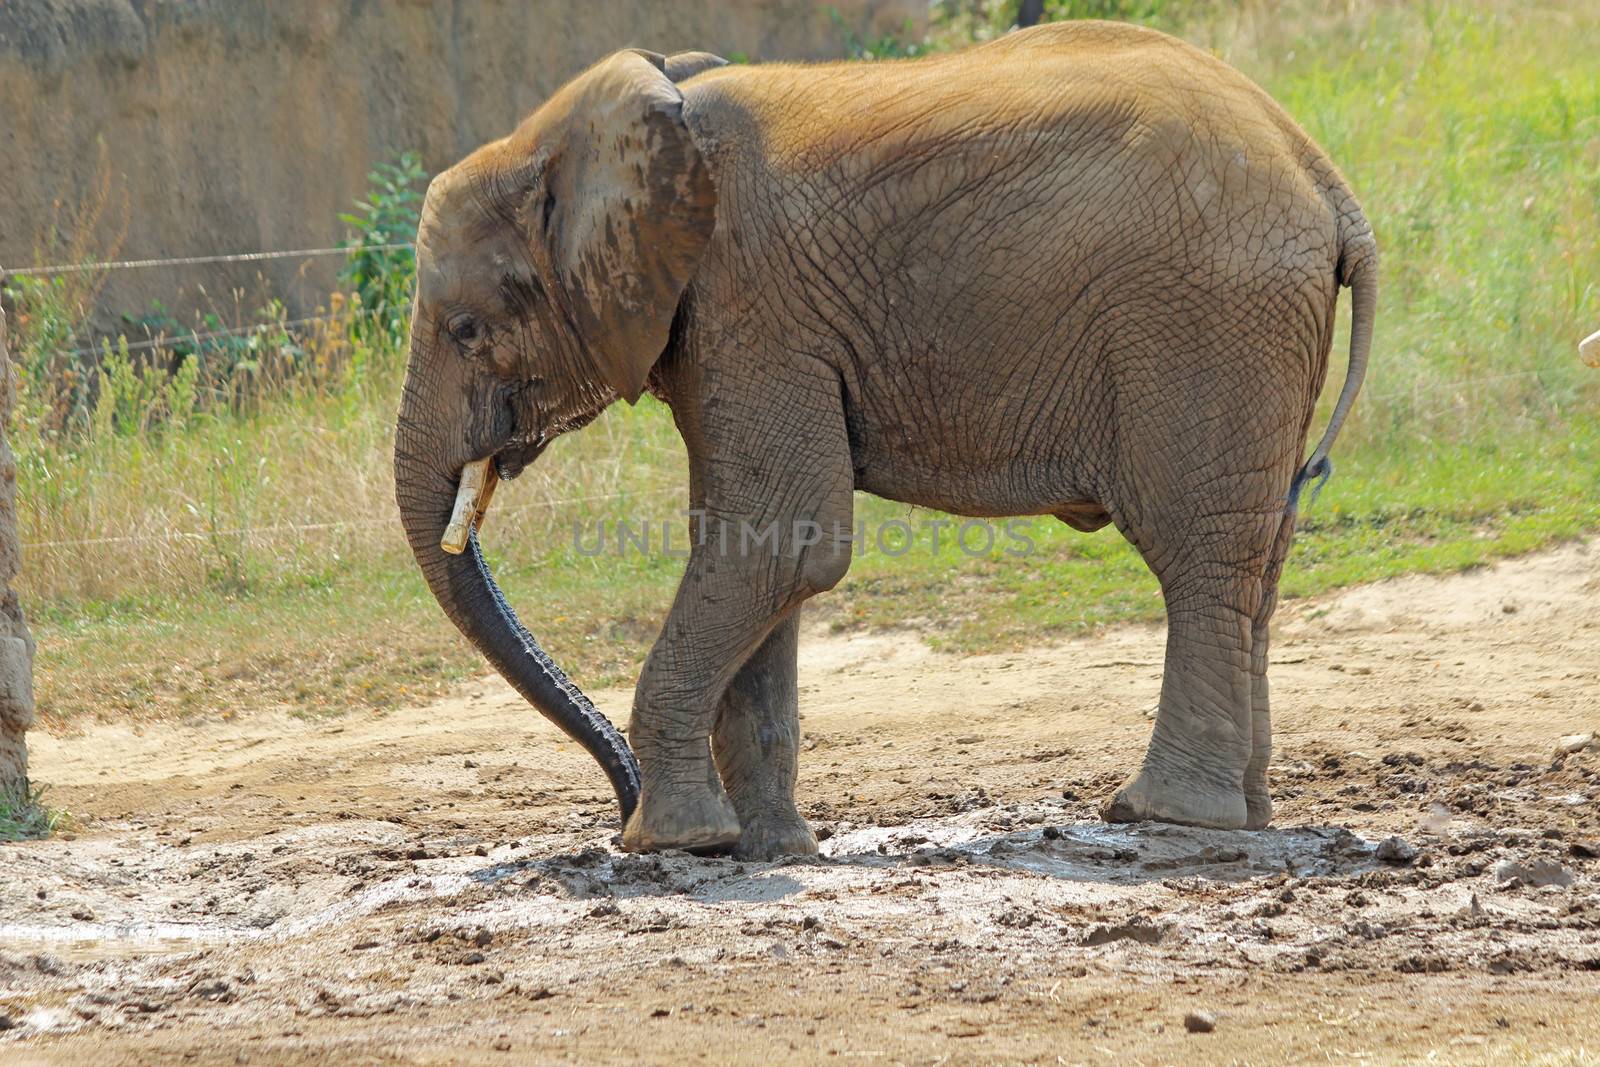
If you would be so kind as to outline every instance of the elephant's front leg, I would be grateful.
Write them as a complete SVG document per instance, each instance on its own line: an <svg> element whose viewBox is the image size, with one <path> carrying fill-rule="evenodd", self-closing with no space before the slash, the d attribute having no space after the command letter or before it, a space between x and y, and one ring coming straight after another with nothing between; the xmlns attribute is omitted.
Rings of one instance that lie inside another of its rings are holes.
<svg viewBox="0 0 1600 1067"><path fill-rule="evenodd" d="M736 852L741 858L766 859L779 855L815 855L818 840L796 809L794 800L800 737L797 688L797 653L800 607L779 623L734 677L721 699L713 740L713 750L720 775L742 827Z"/></svg>
<svg viewBox="0 0 1600 1067"><path fill-rule="evenodd" d="M632 851L663 849L723 850L741 842L741 813L760 811L775 789L784 796L775 813L792 812L792 775L765 769L729 775L735 795L731 803L711 757L710 738L731 683L774 631L785 628L801 601L836 584L848 568L851 549L851 483L832 461L824 481L803 485L782 478L749 499L784 502L796 510L751 512L734 519L708 505L705 532L698 538L669 616L640 676L629 734L641 768L641 799L623 834L623 847ZM781 633L728 698L729 706L746 711L730 720L722 736L736 748L738 735L780 725L794 732L794 633ZM752 845L764 838L771 842L784 820L757 820ZM777 741L769 748L775 759L794 761L792 742ZM769 691L782 690L776 712Z"/></svg>
<svg viewBox="0 0 1600 1067"><path fill-rule="evenodd" d="M721 549L719 536L710 535L695 547L665 626L640 675L629 734L641 768L641 799L623 834L623 848L634 852L673 848L700 851L729 850L741 841L741 821L723 786L711 756L710 737L725 693L747 660L805 598L834 584L848 566L850 541L803 544L817 528L833 530L831 514L824 522L818 510L808 509L797 518L759 519L759 532L782 531L759 546ZM751 520L717 521L731 529L730 542L751 528ZM742 802L754 803L757 799L741 783L734 787ZM841 529L849 530L849 513L845 512ZM734 702L749 698L735 693Z"/></svg>
<svg viewBox="0 0 1600 1067"><path fill-rule="evenodd" d="M709 562L699 549L691 558L666 623L641 672L629 729L630 742L640 762L641 791L639 804L623 830L623 848L629 851L677 850L720 851L732 848L740 840L740 822L715 769L710 750L710 736L721 696L746 657L764 640L776 613L757 606L739 578Z"/></svg>

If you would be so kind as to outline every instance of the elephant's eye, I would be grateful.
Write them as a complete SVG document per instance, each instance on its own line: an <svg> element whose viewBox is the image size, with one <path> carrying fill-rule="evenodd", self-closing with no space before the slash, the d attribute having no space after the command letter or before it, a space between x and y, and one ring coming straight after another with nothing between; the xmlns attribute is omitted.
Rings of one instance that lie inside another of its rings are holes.
<svg viewBox="0 0 1600 1067"><path fill-rule="evenodd" d="M487 334L481 323L471 315L458 315L448 321L447 330L453 341L464 350L473 350L480 346L486 338Z"/></svg>

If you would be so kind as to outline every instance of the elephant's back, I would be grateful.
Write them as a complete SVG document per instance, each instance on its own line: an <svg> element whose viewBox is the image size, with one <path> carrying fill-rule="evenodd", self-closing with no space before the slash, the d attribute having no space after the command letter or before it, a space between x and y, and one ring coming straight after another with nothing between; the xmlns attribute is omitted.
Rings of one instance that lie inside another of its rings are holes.
<svg viewBox="0 0 1600 1067"><path fill-rule="evenodd" d="M872 158L984 141L1021 140L1064 131L1085 136L1116 128L1134 131L1179 121L1210 140L1246 135L1260 147L1303 157L1321 153L1286 113L1249 78L1208 53L1161 32L1113 22L1073 21L1037 26L955 52L916 59L876 62L733 65L709 71L684 84L687 112L712 141L727 141L736 132L774 164L816 168L844 156Z"/></svg>
<svg viewBox="0 0 1600 1067"><path fill-rule="evenodd" d="M1073 22L1038 27L948 55L902 62L725 66L685 84L685 116L706 151L728 209L748 208L748 221L777 238L933 248L925 266L935 270L940 257L974 253L954 243L980 237L1001 253L1042 229L1055 229L1076 248L1099 247L1119 261L1146 253L1158 257L1181 234L1191 254L1223 274L1236 269L1240 246L1274 246L1278 265L1295 272L1329 270L1338 256L1328 188L1339 183L1336 170L1284 112L1243 75L1198 49L1158 32L1113 23Z"/></svg>

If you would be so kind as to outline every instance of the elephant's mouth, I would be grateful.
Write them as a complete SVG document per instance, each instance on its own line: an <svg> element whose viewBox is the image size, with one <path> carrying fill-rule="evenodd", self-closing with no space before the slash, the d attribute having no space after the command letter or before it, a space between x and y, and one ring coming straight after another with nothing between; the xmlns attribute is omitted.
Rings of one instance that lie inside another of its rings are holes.
<svg viewBox="0 0 1600 1067"><path fill-rule="evenodd" d="M548 438L541 432L522 437L515 438L492 455L495 470L500 478L508 481L514 479L541 454L548 443Z"/></svg>
<svg viewBox="0 0 1600 1067"><path fill-rule="evenodd" d="M440 541L441 548L447 553L457 556L466 550L469 536L483 521L498 481L513 479L542 452L547 440L542 433L530 439L516 440L487 457L466 463L459 474L457 492L450 519Z"/></svg>

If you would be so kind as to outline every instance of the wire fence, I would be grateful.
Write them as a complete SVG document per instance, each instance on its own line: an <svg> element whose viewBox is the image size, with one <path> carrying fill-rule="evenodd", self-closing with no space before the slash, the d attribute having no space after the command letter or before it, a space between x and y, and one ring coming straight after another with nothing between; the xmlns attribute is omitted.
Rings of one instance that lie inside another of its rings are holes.
<svg viewBox="0 0 1600 1067"><path fill-rule="evenodd" d="M199 345L210 341L273 332L284 332L318 323L388 315L393 313L383 308L355 308L342 311L285 320L270 320L257 324L242 327L201 331L176 331L170 334L163 333L144 341L112 343L108 337L100 345L60 351L59 355L78 357L100 354L105 345L117 351L125 347L128 352L167 348L184 343Z"/></svg>
<svg viewBox="0 0 1600 1067"><path fill-rule="evenodd" d="M181 541L206 541L218 538L244 537L280 533L304 533L393 526L398 522L394 515L382 518L357 519L310 523L277 523L251 527L240 527L211 530L179 530L110 537L52 540L20 543L24 550L89 547L117 544L145 544ZM681 486L632 491L624 490L610 493L552 499L494 508L490 517L500 517L567 506L635 498L651 499L669 494L680 494L686 491Z"/></svg>
<svg viewBox="0 0 1600 1067"><path fill-rule="evenodd" d="M336 255L349 255L356 252L373 252L415 249L412 242L395 242L385 244L274 251L262 251L226 254L38 266L11 270L0 269L0 277L55 276L81 273L153 268L157 267L247 263L296 258L312 258Z"/></svg>
<svg viewBox="0 0 1600 1067"><path fill-rule="evenodd" d="M1463 387L1495 382L1540 378L1540 371L1528 370L1490 375L1452 379L1423 387L1420 381L1414 382L1412 388L1372 393L1363 390L1360 399L1370 402L1378 402L1408 398L1419 400L1424 396L1431 396L1447 391L1458 391Z"/></svg>
<svg viewBox="0 0 1600 1067"><path fill-rule="evenodd" d="M414 250L414 242L390 242L381 244L336 246L316 248L45 265L10 270L0 267L0 283L11 277L56 277L75 274L170 267L251 263L300 258L312 258L360 253ZM101 354L106 345L131 352L164 349L179 344L203 345L207 342L300 328L336 320L376 316L392 313L379 308L356 308L347 310L284 320L270 320L246 326L203 330L162 331L143 340L127 342L105 338L98 344L62 350L55 355L76 358Z"/></svg>

